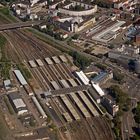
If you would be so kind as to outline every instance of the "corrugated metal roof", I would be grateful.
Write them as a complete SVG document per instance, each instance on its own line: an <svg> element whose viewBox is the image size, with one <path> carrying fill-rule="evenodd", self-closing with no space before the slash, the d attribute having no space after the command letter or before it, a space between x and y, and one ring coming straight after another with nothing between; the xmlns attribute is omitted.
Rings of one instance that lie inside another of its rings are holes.
<svg viewBox="0 0 140 140"><path fill-rule="evenodd" d="M6 89L9 89L11 84L11 81L9 80L4 80L4 85Z"/></svg>
<svg viewBox="0 0 140 140"><path fill-rule="evenodd" d="M103 79L109 74L106 72L101 72L100 74L96 76L92 79L94 82L99 82L103 80L101 79Z"/></svg>
<svg viewBox="0 0 140 140"><path fill-rule="evenodd" d="M18 70L14 70L14 72L19 81L22 85L27 85L27 83L21 72Z"/></svg>
<svg viewBox="0 0 140 140"><path fill-rule="evenodd" d="M94 116L99 116L99 114L95 108L91 103L87 97L86 97L85 93L84 93L81 91L78 92L78 93L80 97L87 106Z"/></svg>
<svg viewBox="0 0 140 140"><path fill-rule="evenodd" d="M80 120L80 118L78 114L68 99L65 95L60 95L61 98L64 103L71 113L76 120Z"/></svg>
<svg viewBox="0 0 140 140"><path fill-rule="evenodd" d="M69 88L70 87L66 80L62 79L64 80L60 80L61 85L66 88Z"/></svg>
<svg viewBox="0 0 140 140"><path fill-rule="evenodd" d="M39 59L36 59L37 64L40 66L44 66L43 62Z"/></svg>
<svg viewBox="0 0 140 140"><path fill-rule="evenodd" d="M22 99L14 99L13 102L16 108L16 109L24 107L26 107L26 106Z"/></svg>
<svg viewBox="0 0 140 140"><path fill-rule="evenodd" d="M45 58L45 62L46 60L47 64L51 65L49 64L53 64L53 61L49 58Z"/></svg>
<svg viewBox="0 0 140 140"><path fill-rule="evenodd" d="M100 96L104 96L105 94L103 90L102 90L98 84L94 84L92 81L92 85L96 91Z"/></svg>
<svg viewBox="0 0 140 140"><path fill-rule="evenodd" d="M32 99L38 110L42 116L43 118L47 118L47 116L43 109L39 103L35 96L32 96Z"/></svg>
<svg viewBox="0 0 140 140"><path fill-rule="evenodd" d="M55 63L60 63L60 61L58 57L57 56L55 56L53 57L52 58Z"/></svg>
<svg viewBox="0 0 140 140"><path fill-rule="evenodd" d="M60 89L57 83L55 82L57 81L52 81L51 83L54 89L56 90Z"/></svg>
<svg viewBox="0 0 140 140"><path fill-rule="evenodd" d="M78 86L74 79L68 79L68 80L73 87L74 87Z"/></svg>
<svg viewBox="0 0 140 140"><path fill-rule="evenodd" d="M66 63L67 61L66 57L64 55L60 55L59 57L62 61Z"/></svg>
<svg viewBox="0 0 140 140"><path fill-rule="evenodd" d="M86 118L90 117L90 115L86 108L85 107L77 96L76 93L70 93L70 95L73 99L75 102L75 103L81 111Z"/></svg>
<svg viewBox="0 0 140 140"><path fill-rule="evenodd" d="M76 72L76 73L78 77L83 83L83 84L88 85L89 84L89 80L86 76L81 70L80 72Z"/></svg>
<svg viewBox="0 0 140 140"><path fill-rule="evenodd" d="M29 63L32 68L37 67L36 63L32 60L30 60Z"/></svg>

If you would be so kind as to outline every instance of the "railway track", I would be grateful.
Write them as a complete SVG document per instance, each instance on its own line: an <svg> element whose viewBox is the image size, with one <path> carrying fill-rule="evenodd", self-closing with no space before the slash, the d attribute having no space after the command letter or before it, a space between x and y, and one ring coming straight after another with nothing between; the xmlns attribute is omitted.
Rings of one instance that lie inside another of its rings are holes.
<svg viewBox="0 0 140 140"><path fill-rule="evenodd" d="M33 38L26 34L21 31L15 30L11 31L7 31L3 33L8 40L11 40L12 43L15 48L20 56L26 60L26 61L34 59L43 58L41 57L45 58L47 56L49 57L54 55L59 53L57 52L59 51L54 50L54 48L41 42L42 41L39 41L34 38Z"/></svg>
<svg viewBox="0 0 140 140"><path fill-rule="evenodd" d="M43 53L43 56L50 56L48 57L58 54L59 53L61 53L49 45L43 44L45 43L32 36L26 32L26 33L23 31L19 31L21 32L16 32L16 34L18 34L21 38L25 39L23 40L25 41L32 45L36 50L36 51L40 53L41 51L41 56Z"/></svg>

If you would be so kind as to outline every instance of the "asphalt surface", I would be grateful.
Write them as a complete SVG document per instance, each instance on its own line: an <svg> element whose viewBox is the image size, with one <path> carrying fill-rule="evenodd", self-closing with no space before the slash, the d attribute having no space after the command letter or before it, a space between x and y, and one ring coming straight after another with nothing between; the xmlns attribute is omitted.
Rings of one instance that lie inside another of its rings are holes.
<svg viewBox="0 0 140 140"><path fill-rule="evenodd" d="M42 23L42 21L30 21L26 22L19 22L15 23L5 24L0 25L0 31L2 31L12 29L21 28L26 27L30 27L36 25L40 25L38 24Z"/></svg>

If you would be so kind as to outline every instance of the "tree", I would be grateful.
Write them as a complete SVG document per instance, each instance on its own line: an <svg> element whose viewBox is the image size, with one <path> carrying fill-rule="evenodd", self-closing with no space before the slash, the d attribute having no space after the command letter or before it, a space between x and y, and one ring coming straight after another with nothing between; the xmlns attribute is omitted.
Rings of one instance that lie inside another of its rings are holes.
<svg viewBox="0 0 140 140"><path fill-rule="evenodd" d="M108 46L109 49L113 49L114 47L114 45L112 44Z"/></svg>
<svg viewBox="0 0 140 140"><path fill-rule="evenodd" d="M105 69L106 71L106 66L105 65L100 63L96 63L95 66L96 66L104 71Z"/></svg>
<svg viewBox="0 0 140 140"><path fill-rule="evenodd" d="M109 90L109 94L114 98L115 98L117 104L119 104L119 106L120 110L124 111L128 111L130 107L130 100L127 94L121 90L119 86L117 85L114 85L110 86Z"/></svg>
<svg viewBox="0 0 140 140"><path fill-rule="evenodd" d="M95 73L91 75L91 78L94 78L98 75Z"/></svg>
<svg viewBox="0 0 140 140"><path fill-rule="evenodd" d="M86 68L86 67L90 65L91 61L91 60L81 55L75 51L71 51L69 54L73 57L74 63L74 64L80 68L82 70Z"/></svg>
<svg viewBox="0 0 140 140"><path fill-rule="evenodd" d="M79 36L78 34L74 34L76 35L72 36L72 39L77 40Z"/></svg>
<svg viewBox="0 0 140 140"><path fill-rule="evenodd" d="M140 124L140 101L137 105L137 106L134 113L135 115L134 114L134 118L136 122L136 123Z"/></svg>
<svg viewBox="0 0 140 140"><path fill-rule="evenodd" d="M113 74L114 81L115 80L119 82L123 82L122 81L124 77L125 76L117 71L114 71Z"/></svg>

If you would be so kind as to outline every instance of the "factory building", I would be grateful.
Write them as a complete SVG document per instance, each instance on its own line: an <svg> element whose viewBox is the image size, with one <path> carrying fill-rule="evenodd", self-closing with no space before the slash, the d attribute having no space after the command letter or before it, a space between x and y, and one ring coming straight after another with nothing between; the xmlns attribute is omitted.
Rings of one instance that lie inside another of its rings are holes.
<svg viewBox="0 0 140 140"><path fill-rule="evenodd" d="M18 115L23 115L24 113L28 113L28 110L26 105L18 92L13 92L15 93L10 93L9 92L8 97L15 111Z"/></svg>

